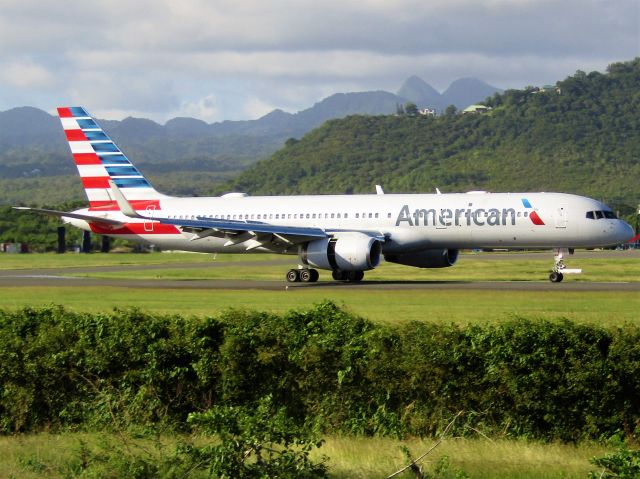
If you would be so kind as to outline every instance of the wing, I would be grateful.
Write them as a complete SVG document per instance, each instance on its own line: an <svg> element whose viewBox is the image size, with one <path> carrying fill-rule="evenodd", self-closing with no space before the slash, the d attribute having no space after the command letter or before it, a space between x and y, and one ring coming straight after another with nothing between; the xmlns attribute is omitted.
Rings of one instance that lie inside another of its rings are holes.
<svg viewBox="0 0 640 479"><path fill-rule="evenodd" d="M203 217L198 217L192 220L183 219L149 218L164 224L174 225L184 232L193 234L192 241L211 236L226 238L225 246L241 243L249 241L247 250L263 246L267 246L272 243L284 246L298 244L330 236L323 230L318 228L281 226L257 222L220 220Z"/></svg>
<svg viewBox="0 0 640 479"><path fill-rule="evenodd" d="M195 219L177 219L143 216L134 209L113 181L109 181L112 192L121 211L125 216L153 221L178 227L183 232L193 234L192 241L212 236L227 239L226 246L247 242L247 250L274 245L284 247L323 238L330 236L323 230L318 228L281 226L258 222L222 220L199 216Z"/></svg>
<svg viewBox="0 0 640 479"><path fill-rule="evenodd" d="M97 216L80 214L76 213L53 210L27 207L13 207L13 209L25 211L33 211L31 212L41 213L61 218L72 218L84 220L88 222L103 224L112 227L123 227L126 223L116 220Z"/></svg>

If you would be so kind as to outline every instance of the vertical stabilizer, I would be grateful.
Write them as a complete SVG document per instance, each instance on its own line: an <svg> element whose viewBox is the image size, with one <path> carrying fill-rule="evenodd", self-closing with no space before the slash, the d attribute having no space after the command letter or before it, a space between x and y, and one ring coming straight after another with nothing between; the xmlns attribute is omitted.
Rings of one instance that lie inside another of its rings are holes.
<svg viewBox="0 0 640 479"><path fill-rule="evenodd" d="M118 205L113 195L109 182L111 181L119 188L123 195L135 209L159 209L159 200L167 197L154 189L144 176L137 170L119 148L106 134L93 118L81 107L59 107L58 113L74 160L79 172L90 206L90 210L119 210Z"/></svg>

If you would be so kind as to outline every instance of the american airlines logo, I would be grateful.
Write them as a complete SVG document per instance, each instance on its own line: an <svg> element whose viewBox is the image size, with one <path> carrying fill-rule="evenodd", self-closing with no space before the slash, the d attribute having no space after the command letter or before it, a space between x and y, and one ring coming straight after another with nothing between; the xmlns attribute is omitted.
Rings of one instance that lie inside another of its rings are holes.
<svg viewBox="0 0 640 479"><path fill-rule="evenodd" d="M450 209L446 208L440 210L419 208L412 211L408 205L403 205L397 217L395 225L400 226L404 224L408 226L438 226L445 227L466 225L485 226L496 226L515 225L518 212L513 208L474 208L472 202L465 208ZM528 200L522 199L523 205L530 210L525 213L535 225L544 225L543 221L533 209Z"/></svg>

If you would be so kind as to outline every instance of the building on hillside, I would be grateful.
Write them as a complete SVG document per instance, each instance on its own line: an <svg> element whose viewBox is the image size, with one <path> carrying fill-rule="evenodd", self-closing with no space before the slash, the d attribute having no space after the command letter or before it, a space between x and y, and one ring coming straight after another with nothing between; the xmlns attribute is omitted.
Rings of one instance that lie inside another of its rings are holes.
<svg viewBox="0 0 640 479"><path fill-rule="evenodd" d="M491 109L491 107L479 104L475 104L469 106L462 111L462 114L466 114L473 113L479 114L488 113Z"/></svg>
<svg viewBox="0 0 640 479"><path fill-rule="evenodd" d="M436 115L436 111L435 109L431 109L427 107L426 107L419 110L418 111L419 114L423 116L430 116L435 117Z"/></svg>
<svg viewBox="0 0 640 479"><path fill-rule="evenodd" d="M544 93L554 93L561 94L561 89L558 87L554 85L543 85L545 86L538 87L533 91L532 92L533 94Z"/></svg>

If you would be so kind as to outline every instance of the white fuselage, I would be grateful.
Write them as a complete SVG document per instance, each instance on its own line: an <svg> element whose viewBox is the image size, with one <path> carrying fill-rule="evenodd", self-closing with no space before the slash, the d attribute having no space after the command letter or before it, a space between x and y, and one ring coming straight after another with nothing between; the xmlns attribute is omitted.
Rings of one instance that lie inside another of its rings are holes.
<svg viewBox="0 0 640 479"><path fill-rule="evenodd" d="M596 214L589 218L588 212L611 212L604 204L592 199L575 195L556 193L489 193L477 192L457 194L411 194L276 196L253 197L245 196L198 198L180 198L166 197L160 200L158 208L148 208L140 213L155 218L186 219L207 218L257 222L293 227L315 227L338 236L343 232L360 232L384 238L382 248L384 255L439 248L557 248L596 247L617 244L627 240L634 234L630 226L609 214L609 218ZM248 249L244 243L229 244L224 238L212 236L193 240L195 235L155 222L128 218L118 211L103 213L84 209L77 212L121 220L131 225L130 229L108 231L96 229L83 220L69 219L65 221L81 228L116 237L155 244L163 248L202 252L244 252ZM297 254L298 248L259 248L253 250Z"/></svg>

